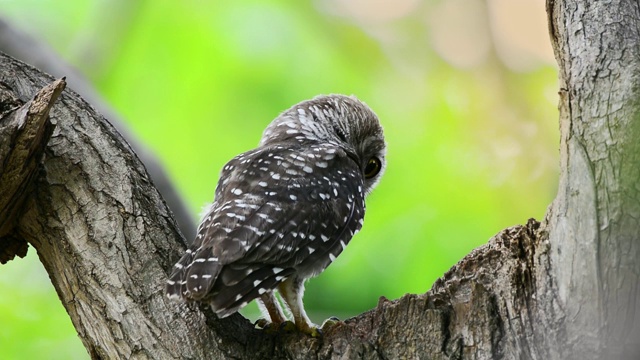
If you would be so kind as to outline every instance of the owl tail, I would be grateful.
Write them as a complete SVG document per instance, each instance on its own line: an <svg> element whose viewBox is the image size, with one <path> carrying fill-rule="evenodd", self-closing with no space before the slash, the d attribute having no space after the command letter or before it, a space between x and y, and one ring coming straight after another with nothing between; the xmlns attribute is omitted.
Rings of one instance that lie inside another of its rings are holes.
<svg viewBox="0 0 640 360"><path fill-rule="evenodd" d="M221 267L217 257L213 256L211 247L195 252L191 249L188 249L185 254L175 266L166 283L165 292L167 297L173 299L202 300L208 293L216 279Z"/></svg>

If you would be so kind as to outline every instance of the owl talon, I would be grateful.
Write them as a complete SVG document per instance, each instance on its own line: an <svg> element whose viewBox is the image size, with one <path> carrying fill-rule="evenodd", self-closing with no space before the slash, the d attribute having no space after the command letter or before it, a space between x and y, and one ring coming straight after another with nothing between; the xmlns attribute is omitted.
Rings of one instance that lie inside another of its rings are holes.
<svg viewBox="0 0 640 360"><path fill-rule="evenodd" d="M331 328L335 326L342 321L338 318L334 316L331 317L325 320L321 326L321 330L326 331Z"/></svg>
<svg viewBox="0 0 640 360"><path fill-rule="evenodd" d="M313 327L310 334L309 335L314 338L320 338L323 336L323 332L322 329L314 327Z"/></svg>
<svg viewBox="0 0 640 360"><path fill-rule="evenodd" d="M319 328L316 326L312 324L304 324L301 326L296 326L298 332L308 335L314 338L321 338L323 335L323 331Z"/></svg>
<svg viewBox="0 0 640 360"><path fill-rule="evenodd" d="M292 333L296 331L296 327L294 323L290 321L285 321L278 326L278 330L279 332L288 333Z"/></svg>
<svg viewBox="0 0 640 360"><path fill-rule="evenodd" d="M272 335L276 335L281 332L280 328L282 324L278 325L268 321L269 320L263 319L259 319L253 324L262 330L265 334Z"/></svg>
<svg viewBox="0 0 640 360"><path fill-rule="evenodd" d="M264 318L260 318L254 322L254 326L256 326L262 329L266 329L265 330L273 324Z"/></svg>

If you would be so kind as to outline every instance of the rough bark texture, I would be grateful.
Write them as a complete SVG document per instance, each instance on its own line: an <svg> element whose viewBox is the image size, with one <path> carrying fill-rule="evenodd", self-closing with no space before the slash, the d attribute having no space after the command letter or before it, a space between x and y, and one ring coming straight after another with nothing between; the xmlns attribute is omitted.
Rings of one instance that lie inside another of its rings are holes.
<svg viewBox="0 0 640 360"><path fill-rule="evenodd" d="M4 120L0 125L4 129L0 134L0 181L3 191L0 195L0 239L5 238L0 243L0 263L5 263L17 255L23 258L26 254L28 245L24 240L10 236L20 215L20 211L14 209L23 209L25 200L32 189L32 183L43 155L46 145L50 138L53 128L48 116L50 109L64 88L65 84L64 80L60 80L44 88L31 100L24 105L14 96L10 90L0 87L3 100L0 115Z"/></svg>
<svg viewBox="0 0 640 360"><path fill-rule="evenodd" d="M619 358L640 359L640 201L640 105L639 101L640 67L640 8L638 2L623 0L603 2L548 0L552 41L560 68L560 91L561 167L559 192L548 215L552 262L556 265L551 275L557 280L558 298L566 314L564 354L580 358Z"/></svg>
<svg viewBox="0 0 640 360"><path fill-rule="evenodd" d="M49 115L56 127L48 142L41 136L44 151L24 201L11 203L11 227L4 227L0 245L10 239L24 239L35 247L92 358L146 358L327 359L342 358L391 359L640 359L639 243L640 196L637 184L640 167L637 79L640 65L640 13L637 2L548 1L550 28L560 67L561 180L558 195L542 224L532 219L525 225L506 229L460 261L423 295L407 295L397 301L380 300L376 308L331 327L319 340L295 333L270 334L256 329L238 314L220 321L207 308L168 302L162 294L163 281L185 244L171 215L138 159L112 126L71 90L65 90ZM16 106L23 104L53 79L6 56L0 56L0 110L0 138L15 138L19 127L6 125L19 114ZM0 199L12 195L4 182L0 184ZM6 152L0 146L0 164L6 164Z"/></svg>
<svg viewBox="0 0 640 360"><path fill-rule="evenodd" d="M103 115L120 132L143 162L152 180L173 213L182 232L188 240L195 237L195 224L184 202L159 161L153 153L136 138L126 125L124 120L109 106L105 102L92 86L75 68L64 61L57 53L41 42L18 30L0 17L0 51L29 64L48 74L58 77L66 77L70 86ZM137 6L129 1L123 1L116 5L120 7L126 6ZM116 28L107 35L113 37L118 30ZM103 29L108 25L104 24L96 28ZM114 13L129 13L122 11L114 11ZM112 1L106 6L115 6ZM91 59L95 61L96 57L92 55Z"/></svg>

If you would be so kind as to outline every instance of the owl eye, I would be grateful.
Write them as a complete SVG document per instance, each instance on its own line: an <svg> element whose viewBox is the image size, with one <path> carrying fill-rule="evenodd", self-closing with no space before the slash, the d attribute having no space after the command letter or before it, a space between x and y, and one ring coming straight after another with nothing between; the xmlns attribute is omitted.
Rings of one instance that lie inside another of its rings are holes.
<svg viewBox="0 0 640 360"><path fill-rule="evenodd" d="M364 175L366 179L369 179L373 177L378 174L381 169L381 160L376 157L371 157L368 161L366 166L365 167L364 171Z"/></svg>

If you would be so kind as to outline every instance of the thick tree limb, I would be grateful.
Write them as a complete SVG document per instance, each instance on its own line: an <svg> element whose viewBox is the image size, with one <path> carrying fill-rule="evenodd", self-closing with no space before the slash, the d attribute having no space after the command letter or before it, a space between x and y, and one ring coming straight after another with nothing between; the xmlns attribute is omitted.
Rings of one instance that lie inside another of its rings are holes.
<svg viewBox="0 0 640 360"><path fill-rule="evenodd" d="M155 358L203 357L214 352L203 349L197 343L212 342L211 331L203 331L200 337L183 339L192 350L176 352L176 339L184 338L192 329L206 326L202 313L183 309L181 318L174 319L177 308L166 303L160 292L165 271L176 258L183 241L171 214L149 179L144 168L126 143L109 124L75 93L65 89L50 115L56 128L48 142L33 188L14 230L15 236L26 240L35 247L60 297L92 358L105 358L137 356ZM14 98L24 102L51 78L3 54L0 58L0 81ZM3 128L1 137L15 137L10 128ZM26 127L25 132L36 131Z"/></svg>

